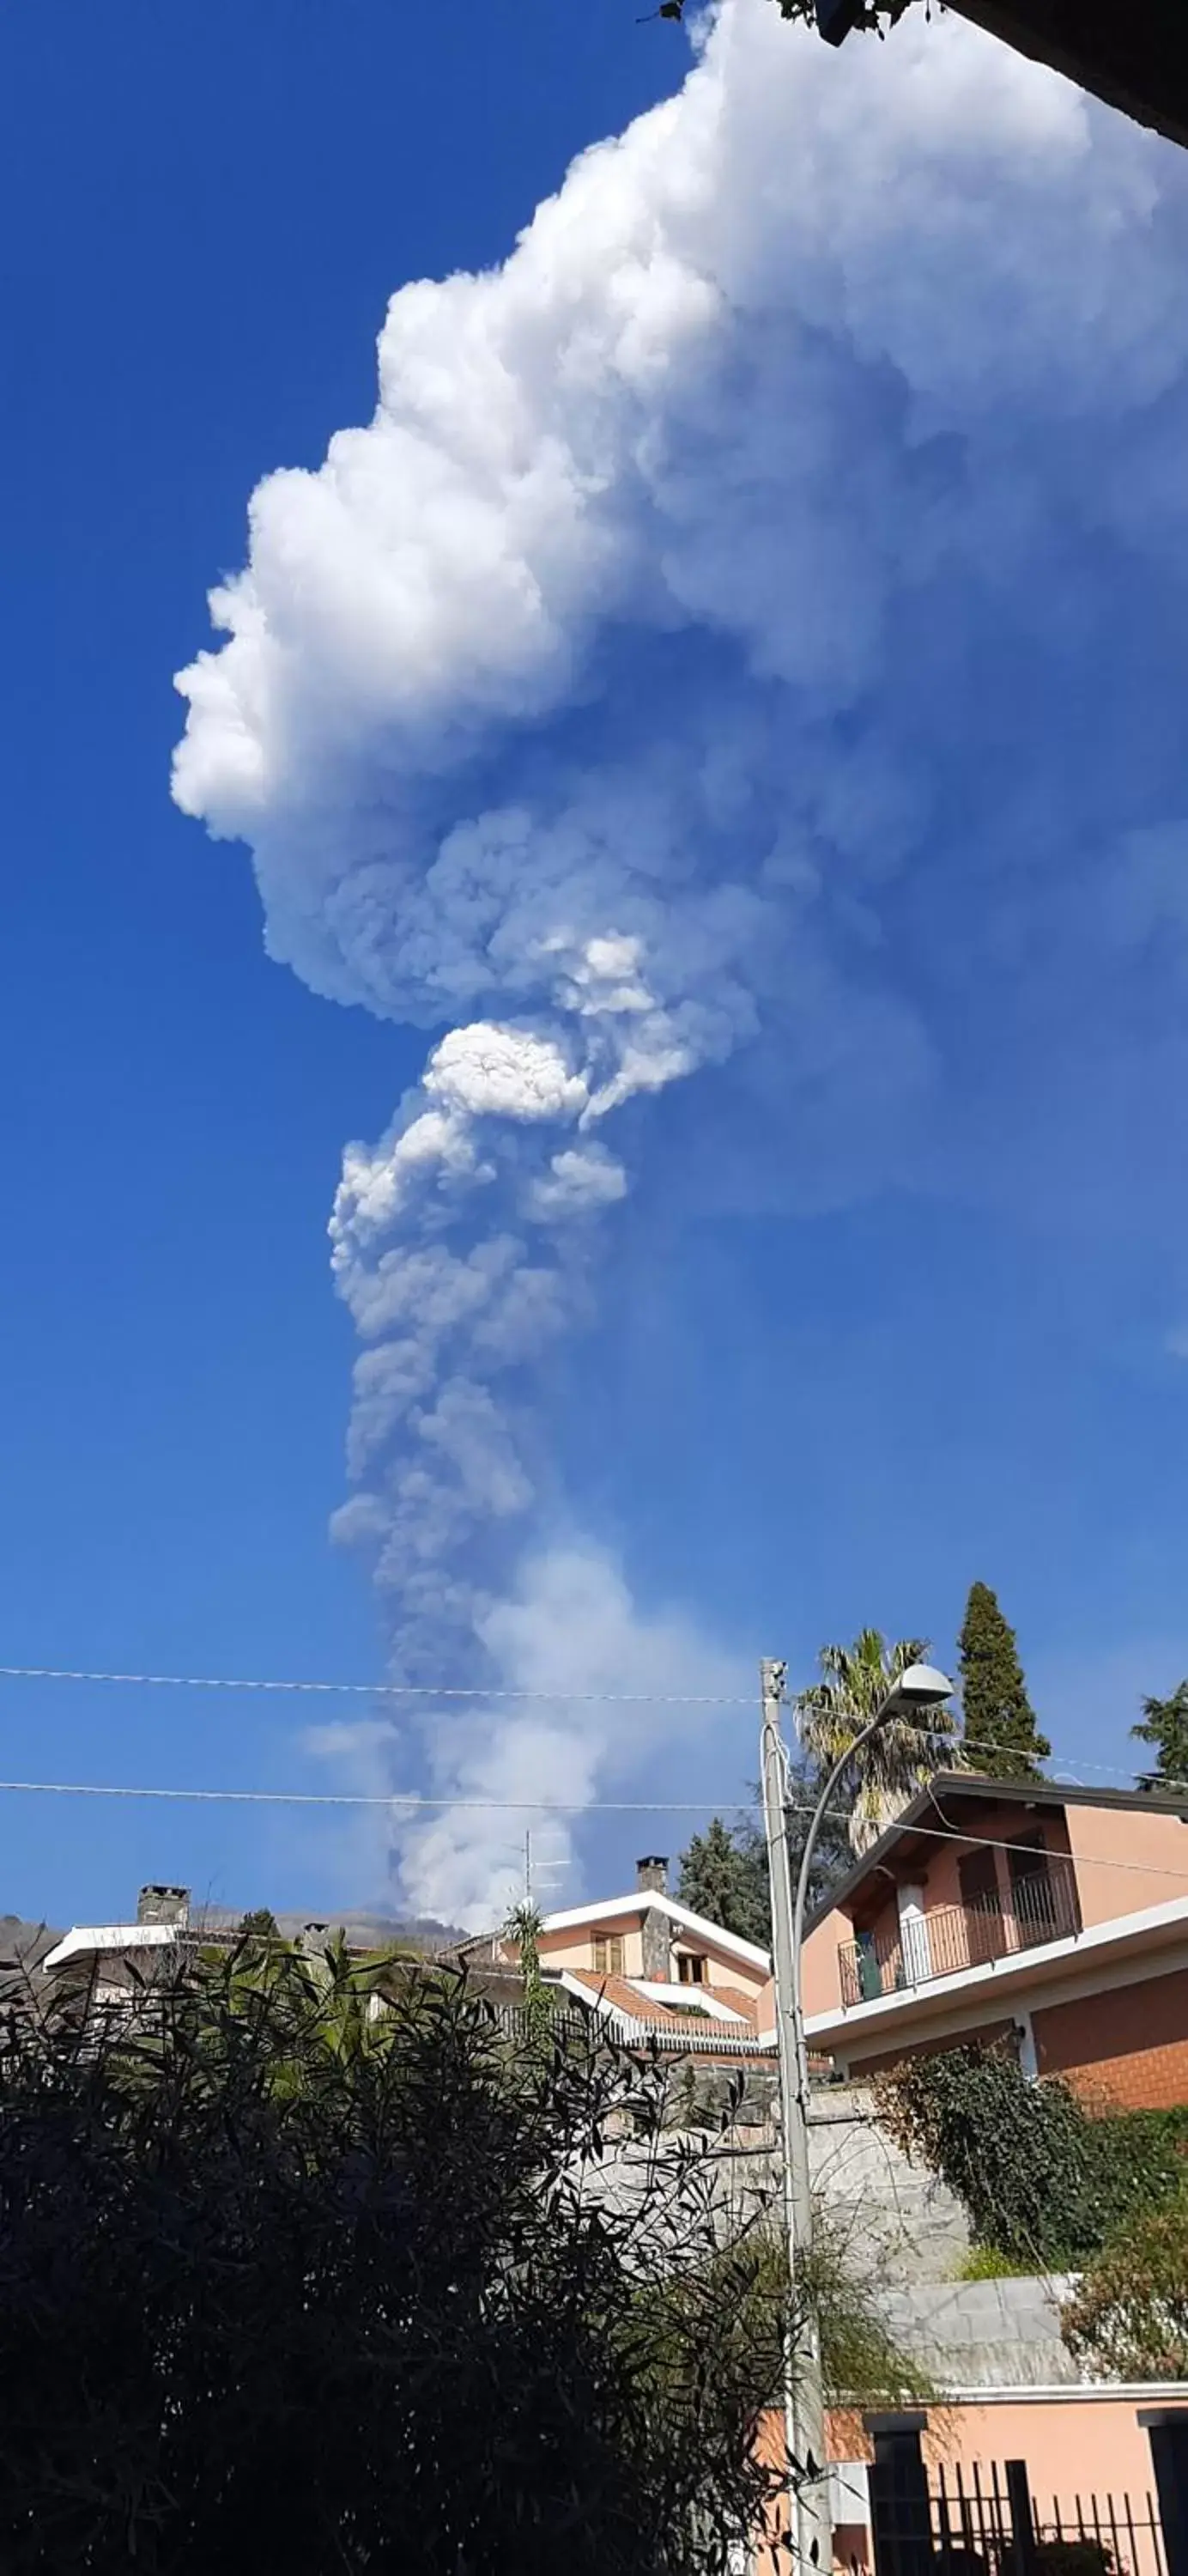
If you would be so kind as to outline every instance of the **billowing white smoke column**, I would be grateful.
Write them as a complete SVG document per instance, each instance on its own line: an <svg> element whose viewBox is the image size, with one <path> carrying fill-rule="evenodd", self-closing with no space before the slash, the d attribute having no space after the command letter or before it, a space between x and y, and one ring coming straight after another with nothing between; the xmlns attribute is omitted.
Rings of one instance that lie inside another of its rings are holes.
<svg viewBox="0 0 1188 2576"><path fill-rule="evenodd" d="M984 843L988 811L944 814L946 743L978 734L979 651L1010 653L1021 599L1042 628L1064 526L1137 558L1151 542L1132 501L1140 469L1159 484L1158 553L1184 552L1184 485L1170 468L1184 416L1186 191L1173 155L952 19L830 53L760 0L728 0L680 96L578 162L499 272L408 286L394 298L380 342L380 403L372 425L336 435L320 473L277 472L253 496L250 568L211 599L227 641L181 677L191 714L175 775L179 803L253 846L271 950L321 993L436 1030L422 1079L376 1147L349 1146L332 1221L334 1272L361 1335L342 1531L373 1546L400 1670L422 1680L487 1671L541 1689L651 1675L659 1687L716 1688L725 1671L687 1631L639 1622L614 1570L577 1539L546 1547L533 1365L583 1309L591 1247L628 1189L645 1101L713 1065L763 1063L750 1095L848 1096L859 1126L927 1090L931 1051L893 976L872 969L887 885L933 886ZM556 1704L425 1723L432 1777L476 1794L586 1796L642 1750L643 1720ZM436 1910L482 1913L506 1892L508 1820L474 1813L408 1839L406 1892ZM1010 711L986 797L1026 848L1044 831L1045 758ZM856 1068L839 999L857 955L870 1063Z"/></svg>

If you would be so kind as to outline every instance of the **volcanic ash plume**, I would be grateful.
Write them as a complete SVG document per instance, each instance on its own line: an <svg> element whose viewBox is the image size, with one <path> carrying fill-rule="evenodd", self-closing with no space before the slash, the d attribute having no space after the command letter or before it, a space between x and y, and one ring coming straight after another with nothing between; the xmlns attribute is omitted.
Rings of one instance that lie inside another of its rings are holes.
<svg viewBox="0 0 1188 2576"><path fill-rule="evenodd" d="M929 952L954 1021L973 1028L1009 921L1014 958L1060 952L1075 890L1080 988L1091 973L1087 928L1125 829L1153 820L1110 732L1118 606L1185 559L1186 186L1175 156L954 19L905 22L885 47L855 39L836 57L760 0L726 0L679 95L579 160L498 271L403 287L384 322L375 418L335 436L319 472L277 471L254 494L248 568L211 596L223 643L180 677L190 714L174 786L183 808L252 846L271 952L319 993L427 1031L425 1070L378 1143L348 1145L331 1223L335 1280L360 1335L340 1533L371 1550L399 1677L539 1691L539 1699L425 1707L416 1739L441 1794L581 1801L638 1772L676 1722L673 1709L571 1703L566 1688L738 1689L740 1669L676 1617L647 1618L560 1495L538 1394L541 1365L592 1309L608 1239L649 1221L640 1175L678 1154L695 1203L826 1188L839 1198L917 1171L943 1132L948 1084L909 969ZM402 1837L405 1894L426 1909L479 1916L506 1901L508 1813L476 1806ZM408 1785L411 1741L371 1728L338 1748ZM1073 758L1067 707L1103 710ZM972 907L954 930L954 879Z"/></svg>

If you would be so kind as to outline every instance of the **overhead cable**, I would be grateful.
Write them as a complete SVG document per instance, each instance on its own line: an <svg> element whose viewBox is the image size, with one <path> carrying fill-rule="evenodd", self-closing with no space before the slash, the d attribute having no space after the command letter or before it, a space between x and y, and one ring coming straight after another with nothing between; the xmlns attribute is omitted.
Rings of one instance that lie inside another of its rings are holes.
<svg viewBox="0 0 1188 2576"><path fill-rule="evenodd" d="M754 1708L759 1696L644 1691L615 1692L557 1688L340 1681L319 1679L259 1678L0 1665L0 1680L36 1681L256 1693L362 1697L395 1700L442 1699L472 1701L521 1701L571 1705L668 1706ZM1070 1771L1092 1771L1103 1777L1130 1780L1134 1773L1122 1767L1054 1753L1050 1759L1067 1762ZM897 1711L895 1724L932 1737L938 1733L934 1722ZM999 1754L1002 1747L960 1736L953 1745L971 1753ZM736 1806L736 1796L724 1803Z"/></svg>

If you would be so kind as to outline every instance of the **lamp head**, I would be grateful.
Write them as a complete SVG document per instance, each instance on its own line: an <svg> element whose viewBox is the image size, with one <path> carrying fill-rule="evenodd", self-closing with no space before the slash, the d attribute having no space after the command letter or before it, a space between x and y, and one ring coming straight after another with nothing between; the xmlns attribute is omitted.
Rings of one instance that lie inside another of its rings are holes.
<svg viewBox="0 0 1188 2576"><path fill-rule="evenodd" d="M938 1706L953 1696L953 1684L937 1667L916 1663L907 1667L895 1683L889 1697L893 1704L923 1710Z"/></svg>

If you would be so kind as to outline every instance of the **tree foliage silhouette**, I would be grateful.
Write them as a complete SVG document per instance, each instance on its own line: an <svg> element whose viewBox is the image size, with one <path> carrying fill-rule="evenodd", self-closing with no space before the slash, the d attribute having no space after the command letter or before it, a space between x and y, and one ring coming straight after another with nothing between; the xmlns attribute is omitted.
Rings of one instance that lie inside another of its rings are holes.
<svg viewBox="0 0 1188 2576"><path fill-rule="evenodd" d="M679 1861L678 1898L687 1907L728 1931L764 1948L770 1944L770 1909L766 1857L762 1838L749 1823L731 1827L715 1814L702 1835L694 1835Z"/></svg>
<svg viewBox="0 0 1188 2576"><path fill-rule="evenodd" d="M264 2563L301 2576L348 2570L425 2576L543 2576L560 2564L582 2576L725 2576L730 2544L765 2512L775 2473L756 2456L755 2427L775 2389L787 2301L758 2228L724 2239L705 2148L660 2132L657 2081L591 2031L525 2049L462 1978L416 1963L353 1965L340 1945L316 1961L250 1939L218 1962L204 1950L108 2025L76 1994L44 2016L12 2009L0 2027L0 2560L8 2576L71 2570L118 2576L256 2576ZM636 2141L630 2205L597 2183L619 2132Z"/></svg>
<svg viewBox="0 0 1188 2576"><path fill-rule="evenodd" d="M1052 1746L1039 1729L1026 1687L1014 1632L1001 1610L995 1592L978 1580L971 1585L959 1638L960 1676L964 1734L971 1769L1006 1779L1039 1778Z"/></svg>
<svg viewBox="0 0 1188 2576"><path fill-rule="evenodd" d="M1156 1749L1155 1770L1144 1775L1148 1785L1188 1788L1188 1680L1187 1676L1167 1698L1148 1696L1143 1699L1143 1720L1132 1727L1131 1736Z"/></svg>
<svg viewBox="0 0 1188 2576"><path fill-rule="evenodd" d="M912 1664L926 1659L929 1644L923 1639L901 1639L889 1644L877 1629L863 1629L850 1645L827 1644L819 1652L820 1677L797 1696L794 1707L803 1744L822 1771L839 1759L881 1706L896 1679ZM856 1756L848 1787L844 1780L838 1796L850 1799L850 1844L859 1853L877 1839L920 1786L953 1756L954 1716L947 1707L893 1716Z"/></svg>

